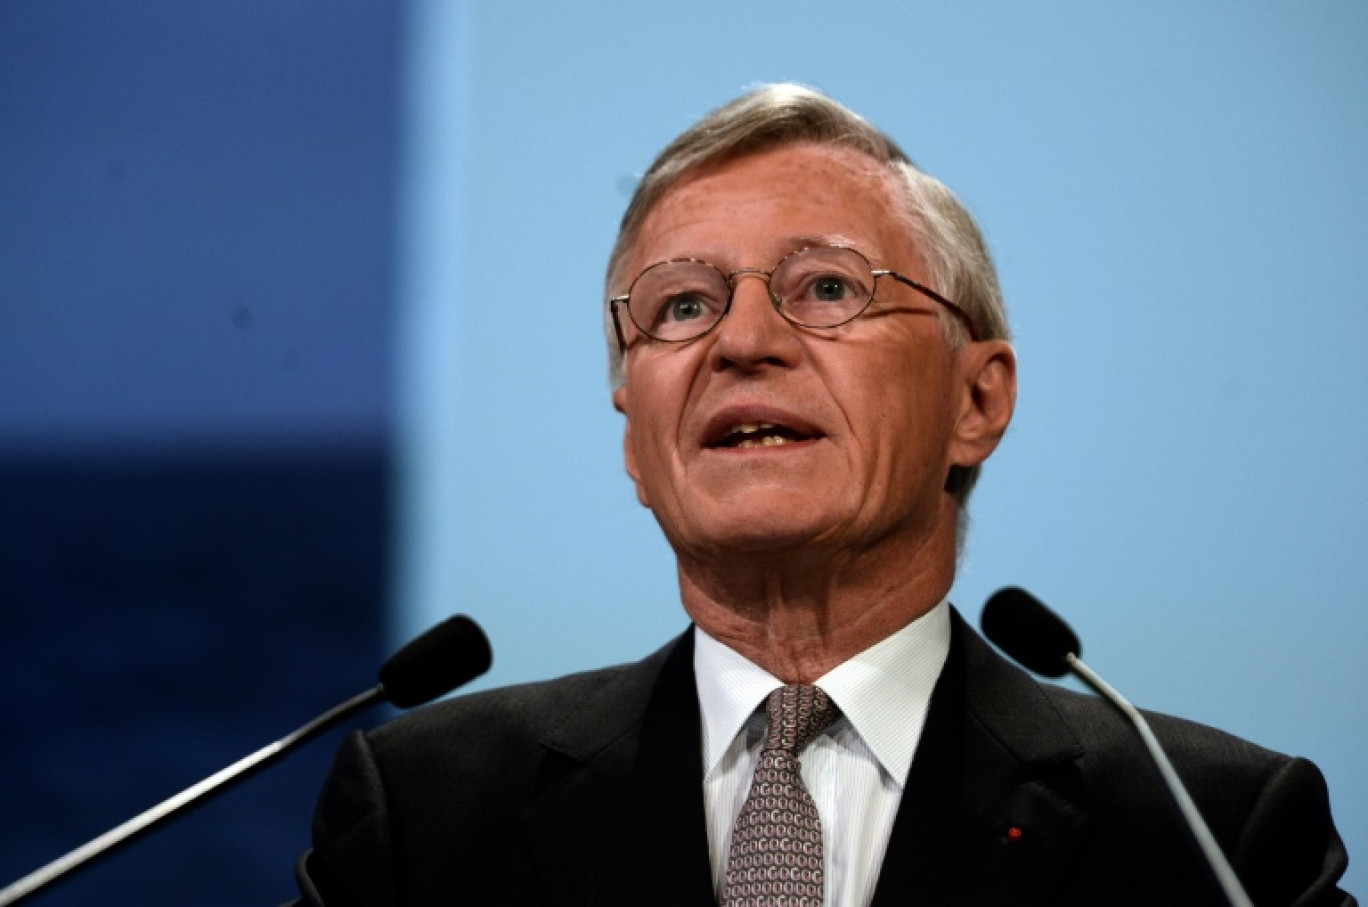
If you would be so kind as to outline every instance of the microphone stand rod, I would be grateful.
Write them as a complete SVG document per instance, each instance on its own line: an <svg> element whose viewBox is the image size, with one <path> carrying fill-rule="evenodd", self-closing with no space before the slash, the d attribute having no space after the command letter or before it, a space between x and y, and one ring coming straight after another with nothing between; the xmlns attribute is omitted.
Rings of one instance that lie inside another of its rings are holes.
<svg viewBox="0 0 1368 907"><path fill-rule="evenodd" d="M1187 790L1142 714L1114 688L1092 670L1075 654L1071 652L1064 655L1069 667L1077 676L1125 715L1131 721L1144 743L1205 856L1228 900L1235 907L1253 907L1252 903Z"/></svg>
<svg viewBox="0 0 1368 907"><path fill-rule="evenodd" d="M20 879L0 891L0 907L9 907L48 884L175 816L213 794L219 793L281 757L290 749L316 735L335 723L384 699L384 686L378 685L336 706L287 735L262 748Z"/></svg>

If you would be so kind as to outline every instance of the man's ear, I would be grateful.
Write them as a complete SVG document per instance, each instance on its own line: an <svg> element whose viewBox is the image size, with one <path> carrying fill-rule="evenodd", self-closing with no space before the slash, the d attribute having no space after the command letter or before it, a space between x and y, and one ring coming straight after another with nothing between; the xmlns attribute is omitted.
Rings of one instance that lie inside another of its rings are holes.
<svg viewBox="0 0 1368 907"><path fill-rule="evenodd" d="M641 505L649 509L650 505L640 475L632 441L632 423L629 411L627 390L625 386L620 386L612 391L612 400L614 408L624 416L623 446L624 464L626 472L634 482L638 499Z"/></svg>
<svg viewBox="0 0 1368 907"><path fill-rule="evenodd" d="M958 419L952 435L950 461L952 465L967 467L979 465L994 451L1004 434L1013 414L1016 396L1016 359L1012 346L1005 340L989 340L967 344L956 353L959 372L962 380Z"/></svg>

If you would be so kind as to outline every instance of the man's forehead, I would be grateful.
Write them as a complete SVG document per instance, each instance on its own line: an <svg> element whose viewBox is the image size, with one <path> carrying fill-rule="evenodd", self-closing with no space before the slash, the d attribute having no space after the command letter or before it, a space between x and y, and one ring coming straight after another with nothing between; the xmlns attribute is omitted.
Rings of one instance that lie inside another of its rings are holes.
<svg viewBox="0 0 1368 907"><path fill-rule="evenodd" d="M780 216L789 225L807 229L784 231L777 222L769 236L778 255L811 245L848 245L866 249L890 231L903 234L908 220L897 177L887 166L862 152L839 146L802 143L747 153L704 166L682 175L647 212L635 244L633 259L639 267L664 258L726 251L727 240L743 231L750 237L768 226L760 218ZM696 237L707 237L706 248L690 244Z"/></svg>
<svg viewBox="0 0 1368 907"><path fill-rule="evenodd" d="M891 200L897 196L897 178L888 166L861 151L837 145L800 142L733 155L694 168L680 175L646 214L645 221L649 221L661 208L686 198L693 204L716 204L720 199L715 195L735 191L735 182L751 183L757 175L774 176L781 192L795 197L811 193L816 189L827 189L834 193L839 191L831 180L839 180L847 192L851 187Z"/></svg>

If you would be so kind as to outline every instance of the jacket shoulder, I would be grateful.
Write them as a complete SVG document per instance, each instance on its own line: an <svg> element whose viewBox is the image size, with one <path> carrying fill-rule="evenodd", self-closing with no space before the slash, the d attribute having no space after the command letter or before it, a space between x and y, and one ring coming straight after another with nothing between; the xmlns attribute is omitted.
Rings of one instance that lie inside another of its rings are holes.
<svg viewBox="0 0 1368 907"><path fill-rule="evenodd" d="M683 636L641 661L572 674L549 680L507 686L456 697L416 709L364 734L382 774L396 781L415 775L420 779L430 772L473 779L514 774L539 762L545 749L560 750L575 758L584 758L637 727L664 662L688 635Z"/></svg>
<svg viewBox="0 0 1368 907"><path fill-rule="evenodd" d="M1327 784L1318 768L1306 759L1277 752L1215 728L1176 716L1144 711L1145 718L1210 829L1249 892L1261 903L1353 904L1336 885L1347 864L1347 854L1332 821ZM1132 725L1103 700L1048 684L1041 684L1057 710L1084 744L1084 755L1077 764L1095 798L1090 807L1098 830L1123 835L1120 822L1137 827L1168 828L1186 842L1179 814Z"/></svg>
<svg viewBox="0 0 1368 907"><path fill-rule="evenodd" d="M1140 710L1183 781L1196 796L1199 791L1209 799L1222 793L1247 798L1255 794L1295 759L1219 729L1198 722L1158 712ZM1062 719L1071 727L1084 746L1084 771L1107 774L1132 771L1135 764L1149 766L1149 756L1133 725L1104 699L1050 684L1040 684Z"/></svg>
<svg viewBox="0 0 1368 907"><path fill-rule="evenodd" d="M452 891L467 891L471 902L489 903L480 885L499 885L501 903L540 903L539 885L527 849L522 817L569 782L584 760L637 733L665 664L681 664L690 638L687 633L640 662L465 695L415 710L367 732L353 732L338 750L315 813L313 850L300 861L298 872L303 904L384 905L443 902Z"/></svg>

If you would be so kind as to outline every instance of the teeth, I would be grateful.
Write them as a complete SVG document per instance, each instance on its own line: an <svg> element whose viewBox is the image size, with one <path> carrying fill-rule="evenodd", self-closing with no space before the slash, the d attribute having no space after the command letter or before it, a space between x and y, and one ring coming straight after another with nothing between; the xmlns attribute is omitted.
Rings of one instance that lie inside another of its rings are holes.
<svg viewBox="0 0 1368 907"><path fill-rule="evenodd" d="M735 448L746 449L764 447L772 447L795 443L800 438L795 438L793 432L776 423L765 422L738 423L726 431L720 443Z"/></svg>
<svg viewBox="0 0 1368 907"><path fill-rule="evenodd" d="M752 438L748 438L739 442L735 446L742 449L779 446L792 443L789 439L774 435L767 435L758 439Z"/></svg>

